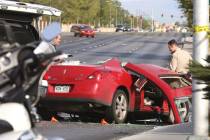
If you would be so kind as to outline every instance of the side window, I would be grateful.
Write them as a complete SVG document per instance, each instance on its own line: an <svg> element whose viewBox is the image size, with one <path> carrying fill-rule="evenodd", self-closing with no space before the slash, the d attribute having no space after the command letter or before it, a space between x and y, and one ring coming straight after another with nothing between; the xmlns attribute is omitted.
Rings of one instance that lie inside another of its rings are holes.
<svg viewBox="0 0 210 140"><path fill-rule="evenodd" d="M28 25L14 24L11 25L12 32L15 38L15 41L21 44L25 44L30 43L36 41L36 39L31 30L30 30Z"/></svg>
<svg viewBox="0 0 210 140"><path fill-rule="evenodd" d="M156 97L161 97L162 96L162 92L153 82L149 81L145 84L144 89L145 89L145 93L146 92L154 94L156 94Z"/></svg>
<svg viewBox="0 0 210 140"><path fill-rule="evenodd" d="M164 96L163 93L160 88L156 86L153 82L149 81L147 81L147 82L143 88L144 90L144 99L147 101L152 101L150 102L152 103L147 105L161 106L162 104L162 100Z"/></svg>
<svg viewBox="0 0 210 140"><path fill-rule="evenodd" d="M5 42L9 41L8 40L5 28L3 23L0 22L0 43Z"/></svg>

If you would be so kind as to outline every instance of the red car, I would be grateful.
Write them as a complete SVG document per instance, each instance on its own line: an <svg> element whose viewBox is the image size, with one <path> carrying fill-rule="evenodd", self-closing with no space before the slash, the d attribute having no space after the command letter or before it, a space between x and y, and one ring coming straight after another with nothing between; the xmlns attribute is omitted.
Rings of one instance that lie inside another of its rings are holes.
<svg viewBox="0 0 210 140"><path fill-rule="evenodd" d="M94 38L95 36L95 32L90 26L86 25L82 25L84 24L80 25L73 25L71 28L71 32L73 32L75 37L77 36L84 37L82 36L90 37Z"/></svg>
<svg viewBox="0 0 210 140"><path fill-rule="evenodd" d="M141 119L158 118L163 121L173 123L179 123L188 121L189 111L191 104L191 81L183 76L161 67L149 64L136 64L128 63L122 66L122 63L117 59L112 59L100 65L76 65L60 64L51 66L45 75L42 81L42 89L44 89L42 93L42 99L40 103L40 109L45 110L43 116L49 116L56 112L67 112L76 113L82 116L83 114L88 115L92 115L99 114L111 121L115 121L115 123L122 123L126 121L128 114L134 114L136 119Z"/></svg>

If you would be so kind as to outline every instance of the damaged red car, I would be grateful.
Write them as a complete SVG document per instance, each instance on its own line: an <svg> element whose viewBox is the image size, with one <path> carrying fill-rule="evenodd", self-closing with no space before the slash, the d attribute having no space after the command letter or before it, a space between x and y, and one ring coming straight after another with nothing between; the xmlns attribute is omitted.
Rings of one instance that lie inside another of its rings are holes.
<svg viewBox="0 0 210 140"><path fill-rule="evenodd" d="M112 59L100 64L91 65L83 64L74 65L63 63L51 66L44 76L40 87L42 96L39 106L40 109L44 110L43 116L50 116L57 112L61 112L74 113L80 116L87 115L99 114L111 122L120 123L124 123L127 119L129 114L134 115L136 119L148 119L157 118L163 122L174 123L179 123L188 121L191 105L191 97L192 93L191 84L191 80L182 75L176 73L164 68L155 65L147 64L142 64L122 63L117 59Z"/></svg>

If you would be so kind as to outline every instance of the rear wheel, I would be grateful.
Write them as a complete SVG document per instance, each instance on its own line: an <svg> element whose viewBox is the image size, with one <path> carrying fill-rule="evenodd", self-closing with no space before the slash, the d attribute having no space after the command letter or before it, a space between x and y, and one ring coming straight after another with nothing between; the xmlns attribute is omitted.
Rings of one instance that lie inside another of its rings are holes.
<svg viewBox="0 0 210 140"><path fill-rule="evenodd" d="M126 95L124 91L122 90L117 90L114 96L111 107L110 106L107 110L107 114L106 114L109 121L111 122L113 121L118 124L118 123L122 123L126 121L127 116L128 112L128 100Z"/></svg>

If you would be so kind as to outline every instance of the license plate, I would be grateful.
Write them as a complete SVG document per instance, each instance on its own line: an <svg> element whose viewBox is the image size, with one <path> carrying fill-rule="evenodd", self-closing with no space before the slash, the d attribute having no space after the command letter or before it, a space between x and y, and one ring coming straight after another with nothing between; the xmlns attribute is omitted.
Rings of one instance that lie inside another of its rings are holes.
<svg viewBox="0 0 210 140"><path fill-rule="evenodd" d="M62 86L58 85L60 86L55 86L55 90L54 88L55 92L60 93L68 93L70 90L70 86Z"/></svg>

